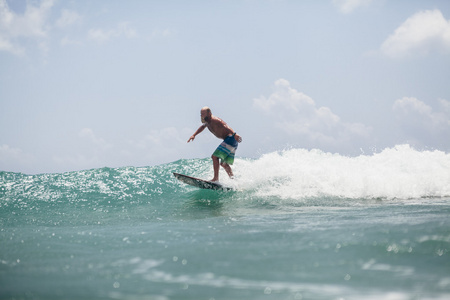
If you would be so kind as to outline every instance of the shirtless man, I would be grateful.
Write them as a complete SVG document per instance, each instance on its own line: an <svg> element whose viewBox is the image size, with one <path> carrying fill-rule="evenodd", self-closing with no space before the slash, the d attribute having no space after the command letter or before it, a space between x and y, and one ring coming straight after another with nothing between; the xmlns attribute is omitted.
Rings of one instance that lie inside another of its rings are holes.
<svg viewBox="0 0 450 300"><path fill-rule="evenodd" d="M201 109L201 120L202 124L193 135L189 138L188 143L194 140L196 135L200 133L207 127L211 133L212 133L218 138L223 140L223 141L214 152L211 157L213 161L214 177L211 181L219 181L219 165L223 167L231 179L234 176L230 166L234 161L235 152L238 146L238 143L242 142L241 136L239 135L221 119L213 115L209 107L205 107ZM220 158L221 162L218 162Z"/></svg>

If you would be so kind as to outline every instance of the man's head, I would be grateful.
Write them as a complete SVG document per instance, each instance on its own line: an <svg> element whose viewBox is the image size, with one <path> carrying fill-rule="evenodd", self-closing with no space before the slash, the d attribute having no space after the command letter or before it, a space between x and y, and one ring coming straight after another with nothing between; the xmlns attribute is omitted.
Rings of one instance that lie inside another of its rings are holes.
<svg viewBox="0 0 450 300"><path fill-rule="evenodd" d="M203 107L201 110L201 122L204 123L208 123L211 119L212 113L209 107Z"/></svg>

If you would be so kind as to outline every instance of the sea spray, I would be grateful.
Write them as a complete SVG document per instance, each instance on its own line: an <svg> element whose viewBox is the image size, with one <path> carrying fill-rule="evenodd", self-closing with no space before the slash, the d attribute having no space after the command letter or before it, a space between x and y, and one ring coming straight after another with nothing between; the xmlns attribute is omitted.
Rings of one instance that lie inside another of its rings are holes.
<svg viewBox="0 0 450 300"><path fill-rule="evenodd" d="M440 151L418 151L407 145L401 145L370 155L361 155L357 157L349 157L316 150L293 149L266 154L256 160L241 160L236 164L237 174L241 188L246 189L252 189L260 196L273 196L283 199L300 199L320 197L330 197L362 199L371 199L375 198L386 199L404 199L426 197L445 197L450 195L450 155Z"/></svg>

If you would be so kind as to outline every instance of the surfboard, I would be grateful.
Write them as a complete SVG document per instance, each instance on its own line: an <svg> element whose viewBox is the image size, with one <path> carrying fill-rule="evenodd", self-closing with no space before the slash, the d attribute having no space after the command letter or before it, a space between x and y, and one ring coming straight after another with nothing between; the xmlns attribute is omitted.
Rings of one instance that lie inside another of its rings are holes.
<svg viewBox="0 0 450 300"><path fill-rule="evenodd" d="M182 182L192 186L204 189L221 190L226 191L233 190L233 188L222 184L218 182L214 182L201 179L177 173L174 172L173 174L176 178Z"/></svg>

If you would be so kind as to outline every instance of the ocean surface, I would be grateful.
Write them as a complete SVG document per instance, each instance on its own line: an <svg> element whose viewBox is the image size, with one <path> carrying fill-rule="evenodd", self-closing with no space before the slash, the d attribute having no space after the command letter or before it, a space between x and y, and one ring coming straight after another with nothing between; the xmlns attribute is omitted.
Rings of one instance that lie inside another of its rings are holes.
<svg viewBox="0 0 450 300"><path fill-rule="evenodd" d="M197 300L246 299L450 299L450 154L439 151L417 151L405 144L374 153L351 157L314 150L293 149L265 154L257 159L237 159L234 166L236 179L231 181L222 170L220 179L236 188L230 192L200 190L177 181L171 173L176 172L208 179L212 178L212 164L210 159L188 159L151 167L104 168L56 174L27 175L0 171L0 299L193 299Z"/></svg>

